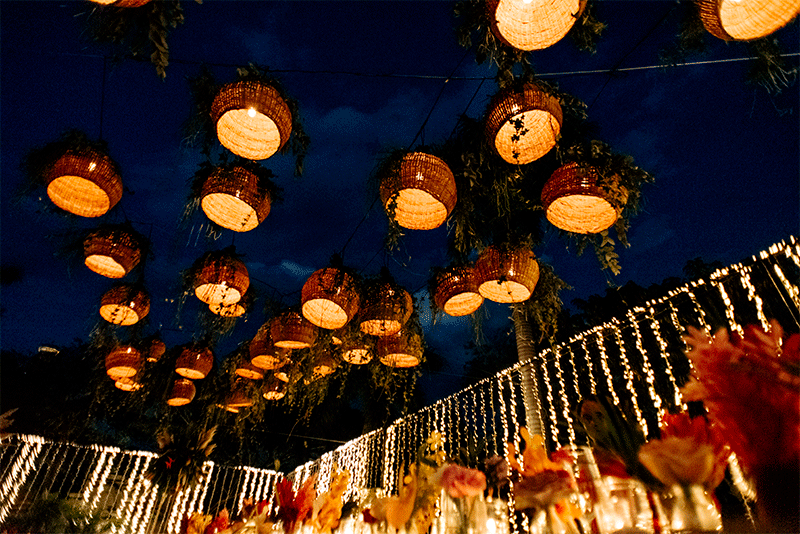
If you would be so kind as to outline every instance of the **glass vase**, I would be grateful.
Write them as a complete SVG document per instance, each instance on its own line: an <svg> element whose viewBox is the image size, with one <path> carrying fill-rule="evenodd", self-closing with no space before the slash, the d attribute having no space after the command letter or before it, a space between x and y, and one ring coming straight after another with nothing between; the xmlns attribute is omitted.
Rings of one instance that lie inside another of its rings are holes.
<svg viewBox="0 0 800 534"><path fill-rule="evenodd" d="M437 522L436 534L483 534L486 529L488 516L487 507L487 501L481 495L453 498L443 491L439 501L441 513Z"/></svg>
<svg viewBox="0 0 800 534"><path fill-rule="evenodd" d="M685 533L718 532L723 528L721 515L714 501L712 494L707 491L699 483L689 485L674 485L660 495L665 514L666 526L674 533Z"/></svg>
<svg viewBox="0 0 800 534"><path fill-rule="evenodd" d="M603 534L648 534L660 531L661 518L663 513L658 496L649 493L644 485L636 479L605 476L603 480L603 500L596 504L596 519L598 531Z"/></svg>

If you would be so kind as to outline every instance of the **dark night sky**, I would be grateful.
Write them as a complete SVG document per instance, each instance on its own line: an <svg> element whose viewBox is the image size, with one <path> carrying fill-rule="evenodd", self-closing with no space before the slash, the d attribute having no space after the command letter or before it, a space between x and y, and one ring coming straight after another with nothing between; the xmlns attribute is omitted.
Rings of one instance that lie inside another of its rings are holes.
<svg viewBox="0 0 800 534"><path fill-rule="evenodd" d="M16 204L13 198L22 180L18 164L30 149L56 139L61 132L74 127L107 141L112 157L120 164L127 192L116 210L101 222L129 220L153 242L154 256L144 276L152 298L151 329L161 327L168 346L187 342L196 326L191 303L175 325L180 273L210 246L195 235L204 218L199 214L187 228L178 228L191 177L201 160L200 151L182 146L181 125L191 112L187 80L207 62L219 81L233 81L236 67L253 61L278 71L288 92L299 101L305 128L312 140L303 178L292 177L293 157L279 154L261 163L276 174L285 199L254 232L235 235L236 250L244 255L255 289L266 294L277 288L287 305L299 302L299 290L307 276L343 247L370 205L365 183L382 151L412 144L447 76L455 70L424 130L424 143L446 140L461 113L479 117L495 89L492 66L479 64L456 43L451 2L345 2L341 1L271 2L206 1L203 5L185 1L186 22L170 34L171 62L163 82L148 62L102 60L111 51L82 36L88 2L1 2L2 18L2 265L21 269L21 280L2 286L2 348L32 353L41 345L63 346L87 337L98 319L99 298L112 283L85 268L81 262L60 257L58 235L95 226L96 220L69 220L48 210L44 189ZM672 2L599 2L596 15L609 26L595 56L578 52L568 39L531 56L537 71L589 104L589 118L599 125L599 137L655 175L657 183L644 189L643 212L631 222L630 248L620 252L623 272L612 281L620 286L631 279L643 287L680 274L685 261L699 256L727 264L744 259L799 230L798 84L774 98L742 81L749 62L721 60L748 56L747 46L714 40L708 54L692 59L711 63L667 69L623 70L658 64L659 49L673 41L677 28ZM422 298L431 265L445 265L445 229L408 233L398 254L386 257L379 253L386 225L384 214L376 206L356 232L345 253L344 262L371 276L385 263L399 282ZM534 251L574 288L562 295L565 302L606 291L607 281L590 250L581 258L548 226L544 243ZM470 320L446 318L432 327L424 316L428 344L451 360L445 373L460 374L464 345L470 338ZM264 319L257 312L236 326L231 343L251 338ZM511 329L507 307L489 304L484 309L493 328ZM797 24L778 33L788 52L797 53ZM213 248L230 245L234 234L226 231ZM616 65L621 73L575 73L608 70Z"/></svg>

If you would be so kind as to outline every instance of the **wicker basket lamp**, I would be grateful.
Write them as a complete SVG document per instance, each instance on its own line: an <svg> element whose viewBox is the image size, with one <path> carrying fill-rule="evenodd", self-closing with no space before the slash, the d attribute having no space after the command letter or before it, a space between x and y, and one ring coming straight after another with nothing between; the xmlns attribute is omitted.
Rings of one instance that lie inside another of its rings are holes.
<svg viewBox="0 0 800 534"><path fill-rule="evenodd" d="M397 284L387 281L379 281L370 285L363 294L362 307L360 314L360 328L363 333L378 336L388 336L398 332L411 316L413 309L413 301L409 293Z"/></svg>
<svg viewBox="0 0 800 534"><path fill-rule="evenodd" d="M120 378L115 380L115 387L123 391L128 392L137 391L143 387L136 377L126 377Z"/></svg>
<svg viewBox="0 0 800 534"><path fill-rule="evenodd" d="M347 329L341 328L342 329L337 329L331 332L331 343L334 345L342 345L347 334Z"/></svg>
<svg viewBox="0 0 800 534"><path fill-rule="evenodd" d="M111 5L114 7L118 7L131 8L140 7L150 2L152 0L91 0L95 3L103 5Z"/></svg>
<svg viewBox="0 0 800 534"><path fill-rule="evenodd" d="M142 289L134 285L126 284L122 284L114 287L109 290L102 296L99 312L102 317L108 322L116 325L125 326L133 325L143 318L149 313L150 305L150 299L147 293Z"/></svg>
<svg viewBox="0 0 800 534"><path fill-rule="evenodd" d="M569 163L556 169L543 187L541 198L547 219L555 226L563 230L580 234L597 233L607 229L615 223L620 214L621 210L609 197L607 192L598 185L599 177L594 168L580 166L576 163Z"/></svg>
<svg viewBox="0 0 800 534"><path fill-rule="evenodd" d="M246 308L239 302L228 305L218 304L210 304L209 309L211 312L222 317L231 318L241 317L246 312Z"/></svg>
<svg viewBox="0 0 800 534"><path fill-rule="evenodd" d="M273 370L279 368L288 363L289 360L288 355L289 349L282 349L274 346L267 332L266 336L257 336L251 341L249 349L250 353L251 363L258 368L265 370Z"/></svg>
<svg viewBox="0 0 800 534"><path fill-rule="evenodd" d="M224 405L225 409L234 413L236 413L242 408L252 406L254 402L245 384L237 381L233 386L231 390L226 397Z"/></svg>
<svg viewBox="0 0 800 534"><path fill-rule="evenodd" d="M480 293L483 297L498 303L515 303L527 300L531 295L539 278L539 267L534 255L531 251L525 248L508 249L491 246L485 249L476 262L475 273Z"/></svg>
<svg viewBox="0 0 800 534"><path fill-rule="evenodd" d="M265 381L262 390L263 397L268 400L279 400L285 396L287 387L285 382L279 380L274 377L271 377Z"/></svg>
<svg viewBox="0 0 800 534"><path fill-rule="evenodd" d="M314 358L312 370L313 374L319 376L327 376L335 372L335 371L338 366L338 362L329 351L323 351Z"/></svg>
<svg viewBox="0 0 800 534"><path fill-rule="evenodd" d="M111 351L105 358L105 363L107 375L114 380L136 376L143 366L142 356L138 350L130 346L120 346Z"/></svg>
<svg viewBox="0 0 800 534"><path fill-rule="evenodd" d="M313 324L319 327L332 330L344 327L357 313L360 299L356 279L343 269L328 267L316 271L307 280L301 290L302 313L305 318Z"/></svg>
<svg viewBox="0 0 800 534"><path fill-rule="evenodd" d="M196 388L194 384L191 380L184 378L179 378L174 381L167 399L167 404L171 406L182 406L190 403L194 399L196 392Z"/></svg>
<svg viewBox="0 0 800 534"><path fill-rule="evenodd" d="M491 23L492 31L496 37L506 44L514 48L527 51L544 49L561 40L571 29L578 17L585 1L577 0L487 0L487 6Z"/></svg>
<svg viewBox="0 0 800 534"><path fill-rule="evenodd" d="M158 339L153 339L150 344L147 357L147 361L152 363L157 361L165 354L166 350L166 345L162 340Z"/></svg>
<svg viewBox="0 0 800 534"><path fill-rule="evenodd" d="M468 315L476 311L482 304L484 299L479 292L474 273L474 266L453 266L438 275L435 280L435 289L434 300L437 306L451 316L457 317Z"/></svg>
<svg viewBox="0 0 800 534"><path fill-rule="evenodd" d="M699 14L704 26L709 33L723 40L737 40L744 41L758 39L769 35L791 22L800 12L800 0L697 0Z"/></svg>
<svg viewBox="0 0 800 534"><path fill-rule="evenodd" d="M210 305L216 305L229 306L238 302L249 288L249 274L243 262L228 253L212 252L203 256L196 265L194 281L194 291L198 299Z"/></svg>
<svg viewBox="0 0 800 534"><path fill-rule="evenodd" d="M208 218L224 228L239 232L244 232L254 229L268 216L271 206L271 199L269 191L259 187L258 178L254 173L240 166L229 168L221 167L216 169L203 184L201 191L201 207Z"/></svg>
<svg viewBox="0 0 800 534"><path fill-rule="evenodd" d="M63 155L49 168L44 177L47 184L47 193L52 202L60 208L76 215L86 217L97 217L103 215L116 205L122 197L123 185L117 165L106 155L91 148L78 151L69 151Z"/></svg>
<svg viewBox="0 0 800 534"><path fill-rule="evenodd" d="M549 152L555 145L560 133L563 117L559 100L554 96L544 91L533 82L509 87L499 92L491 101L485 124L485 132L490 144L506 162L514 164L527 164L540 158Z"/></svg>
<svg viewBox="0 0 800 534"><path fill-rule="evenodd" d="M297 375L297 364L291 363L292 364L283 367L274 371L274 377L278 380L285 383L289 383L293 377Z"/></svg>
<svg viewBox="0 0 800 534"><path fill-rule="evenodd" d="M205 378L212 369L214 358L213 354L210 349L190 346L183 349L176 363L175 371L183 377L188 378L193 380Z"/></svg>
<svg viewBox="0 0 800 534"><path fill-rule="evenodd" d="M410 368L419 365L423 352L421 340L417 334L407 333L400 333L395 335L383 337L378 340L376 344L376 352L381 363L390 367L401 368Z"/></svg>
<svg viewBox="0 0 800 534"><path fill-rule="evenodd" d="M394 218L399 225L405 228L417 230L429 230L439 227L446 219L456 204L457 194L455 179L448 165L438 157L420 152L412 152L404 156L397 172L389 173L382 178L380 188L381 201L388 213L392 202L394 202Z"/></svg>
<svg viewBox="0 0 800 534"><path fill-rule="evenodd" d="M293 310L288 310L272 318L270 322L270 333L273 344L277 347L291 349L299 349L306 348L312 345L316 340L318 333L317 327L307 320L299 313Z"/></svg>
<svg viewBox="0 0 800 534"><path fill-rule="evenodd" d="M104 229L93 232L86 237L83 244L84 252L84 263L92 271L106 277L114 279L122 278L138 265L141 259L141 245L136 237L130 232L123 229L112 228Z"/></svg>
<svg viewBox="0 0 800 534"><path fill-rule="evenodd" d="M366 340L352 339L343 343L341 350L343 360L354 365L361 365L369 363L373 357L373 348Z"/></svg>
<svg viewBox="0 0 800 534"><path fill-rule="evenodd" d="M270 157L283 147L290 137L292 128L292 116L289 106L276 89L268 84L256 81L240 81L223 86L212 101L211 117L216 126L217 135L222 145L235 154L251 160L262 160Z"/></svg>
<svg viewBox="0 0 800 534"><path fill-rule="evenodd" d="M243 378L254 380L259 380L264 378L264 370L248 361L241 361L234 370L235 374Z"/></svg>

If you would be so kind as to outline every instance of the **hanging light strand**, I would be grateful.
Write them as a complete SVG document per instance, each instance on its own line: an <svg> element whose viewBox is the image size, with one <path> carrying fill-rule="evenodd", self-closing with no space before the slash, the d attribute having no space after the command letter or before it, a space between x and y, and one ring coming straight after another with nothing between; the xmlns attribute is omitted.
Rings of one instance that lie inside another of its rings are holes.
<svg viewBox="0 0 800 534"><path fill-rule="evenodd" d="M642 334L639 327L639 323L636 319L636 314L644 312L644 308L637 307L626 312L628 319L633 328L635 336L635 345L642 358L642 363L648 388L649 395L657 412L657 421L660 421L666 412L661 398L655 388L656 379L652 364L647 352L644 348Z"/></svg>
<svg viewBox="0 0 800 534"><path fill-rule="evenodd" d="M661 356L664 362L664 368L667 375L668 379L672 385L674 397L673 398L673 406L683 406L685 410L687 408L683 403L681 393L673 372L673 368L669 356L668 345L662 336L659 322L656 317L655 307L651 306L648 308L649 314L649 322L654 335L659 346Z"/></svg>
<svg viewBox="0 0 800 534"><path fill-rule="evenodd" d="M561 359L562 355L556 347L553 351L556 370L556 375L559 386L559 390L562 407L562 414L567 423L568 439L569 445L574 448L576 440L574 425L569 409L570 404L561 366Z"/></svg>
<svg viewBox="0 0 800 534"><path fill-rule="evenodd" d="M649 435L647 423L639 406L636 392L634 384L634 375L631 369L620 330L615 322L610 325L619 347L620 353L620 361L623 367L623 375L626 380L626 386L630 395L632 405L637 421L641 428L645 436Z"/></svg>

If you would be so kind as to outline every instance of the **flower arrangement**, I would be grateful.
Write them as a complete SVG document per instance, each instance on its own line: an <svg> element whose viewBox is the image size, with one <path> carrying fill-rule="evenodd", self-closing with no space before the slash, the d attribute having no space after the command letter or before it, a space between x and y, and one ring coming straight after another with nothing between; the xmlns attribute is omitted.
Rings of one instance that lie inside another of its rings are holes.
<svg viewBox="0 0 800 534"><path fill-rule="evenodd" d="M279 506L278 511L278 519L283 522L284 530L286 534L293 534L299 525L305 521L311 514L315 497L315 486L317 475L315 474L310 477L301 485L296 494L293 490L291 481L285 478L281 479L276 485L276 494Z"/></svg>

